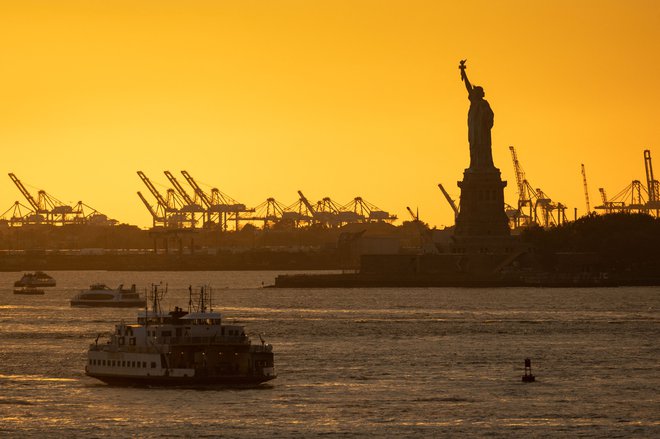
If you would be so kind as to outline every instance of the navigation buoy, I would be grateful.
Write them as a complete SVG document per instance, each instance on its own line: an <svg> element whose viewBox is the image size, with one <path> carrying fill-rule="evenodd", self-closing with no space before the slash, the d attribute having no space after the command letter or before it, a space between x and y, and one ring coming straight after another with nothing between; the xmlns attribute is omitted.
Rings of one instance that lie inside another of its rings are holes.
<svg viewBox="0 0 660 439"><path fill-rule="evenodd" d="M524 361L525 365L524 370L524 374L522 377L522 381L525 382L533 382L535 381L535 377L531 372L531 359L527 358Z"/></svg>

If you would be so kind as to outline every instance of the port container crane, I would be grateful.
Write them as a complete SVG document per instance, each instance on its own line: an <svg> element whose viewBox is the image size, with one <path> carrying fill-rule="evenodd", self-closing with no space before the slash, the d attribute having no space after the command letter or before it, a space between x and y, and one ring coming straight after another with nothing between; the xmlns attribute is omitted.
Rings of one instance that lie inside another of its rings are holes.
<svg viewBox="0 0 660 439"><path fill-rule="evenodd" d="M4 221L11 226L22 226L29 222L30 216L34 215L32 208L24 205L19 202L20 201L15 201L13 205L3 213L0 217ZM7 220L6 216L11 212L11 216Z"/></svg>
<svg viewBox="0 0 660 439"><path fill-rule="evenodd" d="M524 171L518 159L514 146L510 146L509 149L511 153L517 185L518 195L518 208L519 214L514 216L517 218L516 227L527 226L536 221L535 206L536 197L537 193L526 179Z"/></svg>
<svg viewBox="0 0 660 439"><path fill-rule="evenodd" d="M272 197L271 196L254 208L255 216L244 219L248 221L263 221L263 228L266 229L270 228L271 223L275 224L282 221L286 207Z"/></svg>
<svg viewBox="0 0 660 439"><path fill-rule="evenodd" d="M373 204L358 196L356 197L350 202L340 207L340 212L353 212L357 215L354 219L354 221L365 222L377 222L384 221L389 222L397 219L396 215L392 215L388 212L382 210Z"/></svg>
<svg viewBox="0 0 660 439"><path fill-rule="evenodd" d="M116 225L118 221L107 217L107 215L103 214L94 208L80 201L78 201L73 209L74 216L74 221L79 224L85 224L99 226L111 226Z"/></svg>
<svg viewBox="0 0 660 439"><path fill-rule="evenodd" d="M618 193L608 200L601 206L597 206L597 209L604 209L607 213L618 212L647 212L646 190L639 180L633 180L631 183ZM602 194L606 191L603 189Z"/></svg>
<svg viewBox="0 0 660 439"><path fill-rule="evenodd" d="M70 217L75 214L74 209L70 206L63 203L43 190L39 190L36 200L30 193L19 179L13 173L9 173L8 175L28 202L32 207L35 214L28 217L28 221L44 222L53 225L62 225L74 222L76 221Z"/></svg>
<svg viewBox="0 0 660 439"><path fill-rule="evenodd" d="M646 213L660 218L660 185L654 177L650 150L644 150L644 162L645 168L646 186L643 185L640 180L634 180L622 190L608 200L604 189L600 188L603 204L600 206L596 206L596 209L605 210L606 213L619 212L625 212Z"/></svg>
<svg viewBox="0 0 660 439"><path fill-rule="evenodd" d="M223 230L228 230L228 221L233 221L235 224L235 230L239 230L239 223L242 219L239 214L246 212L254 212L254 209L248 209L245 204L240 203L222 192L216 188L212 188L211 193L211 202L212 204L209 210L218 214L221 219L220 223Z"/></svg>
<svg viewBox="0 0 660 439"><path fill-rule="evenodd" d="M240 213L250 212L254 212L256 209L249 209L243 204L236 201L216 188L212 188L210 195L205 192L187 171L180 171L188 183L193 189L197 200L192 200L198 205L200 200L206 210L206 219L205 224L208 226L216 224L220 225L222 230L227 230L229 221L234 221L236 230L239 230L239 222L242 220L249 221L249 219L240 217Z"/></svg>
<svg viewBox="0 0 660 439"><path fill-rule="evenodd" d="M520 213L518 217L519 222L515 226L526 226L533 222L542 226L547 227L560 224L565 221L565 211L566 207L561 203L555 203L539 188L534 189L527 179L518 159L515 147L511 146L509 148L511 152L519 195L518 206ZM528 215L523 209L528 208ZM553 212L557 212L556 219Z"/></svg>

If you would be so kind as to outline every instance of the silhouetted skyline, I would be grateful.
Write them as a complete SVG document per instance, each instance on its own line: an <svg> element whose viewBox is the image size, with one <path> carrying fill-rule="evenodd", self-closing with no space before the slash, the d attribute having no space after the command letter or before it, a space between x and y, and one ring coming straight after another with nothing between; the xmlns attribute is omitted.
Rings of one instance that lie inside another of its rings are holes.
<svg viewBox="0 0 660 439"><path fill-rule="evenodd" d="M580 1L561 0L541 5L517 1L413 2L353 1L207 2L115 2L109 4L68 0L50 3L28 0L0 5L0 46L4 60L0 75L0 132L4 169L72 204L81 200L119 221L148 227L152 218L134 193L142 187L135 170L154 176L185 169L246 205L255 206L272 196L287 204L294 201L300 188L311 200L329 196L344 204L359 195L406 220L405 206L419 207L421 220L437 226L453 224L453 213L436 186L441 182L455 199L460 195L456 183L469 163L465 116L469 104L457 83L456 60L468 58L471 78L488 80L484 85L497 118L492 131L492 157L508 183L504 199L510 203L517 198L508 146L514 144L530 181L570 208L585 213L580 164L586 165L592 201L598 199L598 186L613 194L644 175L642 150L658 151L657 102L660 98L660 86L654 80L660 68L658 2ZM21 197L9 180L0 180L0 209L4 210Z"/></svg>

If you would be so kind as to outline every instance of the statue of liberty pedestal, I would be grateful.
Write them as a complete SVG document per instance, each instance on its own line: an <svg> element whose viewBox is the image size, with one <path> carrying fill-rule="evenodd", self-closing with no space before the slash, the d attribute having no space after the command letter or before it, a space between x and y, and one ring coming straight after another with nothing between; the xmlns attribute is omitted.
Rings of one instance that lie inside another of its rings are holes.
<svg viewBox="0 0 660 439"><path fill-rule="evenodd" d="M503 242L497 237L508 237L510 233L507 217L504 210L504 196L503 192L506 182L501 180L500 171L493 165L491 131L493 126L494 114L489 104L484 98L485 94L482 87L472 85L467 77L465 59L459 65L462 81L467 89L470 106L468 113L468 135L470 158L470 164L464 173L463 180L457 183L461 190L459 215L456 220L455 236L457 248L467 251L474 250L488 253L496 250Z"/></svg>

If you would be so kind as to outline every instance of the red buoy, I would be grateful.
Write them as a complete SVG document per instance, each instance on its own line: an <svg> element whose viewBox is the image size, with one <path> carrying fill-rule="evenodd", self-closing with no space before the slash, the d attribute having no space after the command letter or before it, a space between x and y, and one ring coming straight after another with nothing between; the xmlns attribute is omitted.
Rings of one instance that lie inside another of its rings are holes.
<svg viewBox="0 0 660 439"><path fill-rule="evenodd" d="M524 360L525 364L524 370L524 374L522 377L522 381L525 382L534 382L536 377L532 374L531 369L531 359L527 358Z"/></svg>

